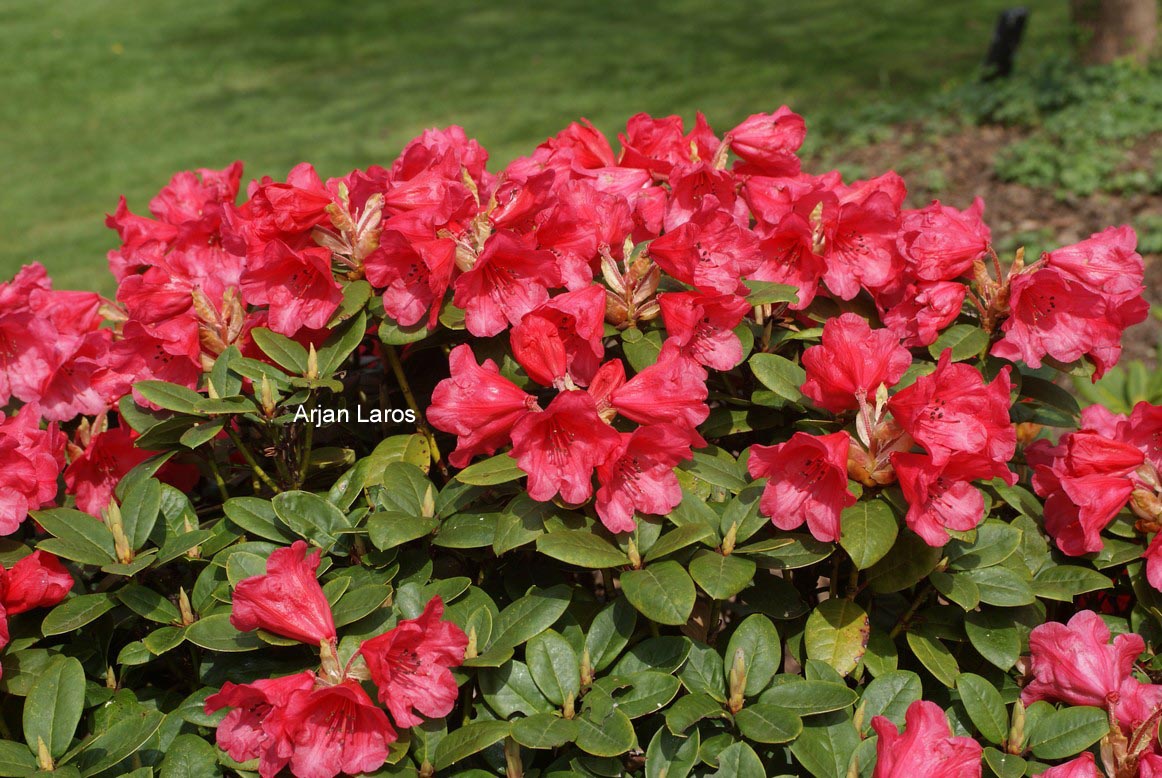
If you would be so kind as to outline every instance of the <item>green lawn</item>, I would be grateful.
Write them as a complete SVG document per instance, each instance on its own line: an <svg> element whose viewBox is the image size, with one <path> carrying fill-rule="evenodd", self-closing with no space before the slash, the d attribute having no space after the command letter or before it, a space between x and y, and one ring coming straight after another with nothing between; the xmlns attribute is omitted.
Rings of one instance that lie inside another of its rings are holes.
<svg viewBox="0 0 1162 778"><path fill-rule="evenodd" d="M143 213L148 199L176 170L245 160L248 176L277 175L303 159L314 161L324 176L391 160L407 140L426 127L459 123L493 152L494 167L531 148L576 117L586 116L612 136L635 111L690 116L699 108L722 131L746 115L789 103L816 127L836 122L858 107L920 95L972 75L987 46L996 13L1013 0L934 3L929 0L770 0L763 2L560 0L515 3L319 0L309 3L268 0L0 0L0 176L0 277L10 276L24 261L43 261L62 287L112 288L104 271L104 252L115 244L102 219L122 192ZM1032 0L1033 16L1022 54L1026 63L1062 52L1068 35L1064 0Z"/></svg>

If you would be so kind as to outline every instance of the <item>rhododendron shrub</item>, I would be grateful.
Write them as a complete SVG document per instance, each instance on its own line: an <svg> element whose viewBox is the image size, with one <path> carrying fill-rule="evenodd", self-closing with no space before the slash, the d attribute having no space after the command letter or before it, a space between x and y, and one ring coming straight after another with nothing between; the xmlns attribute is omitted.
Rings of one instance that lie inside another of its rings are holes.
<svg viewBox="0 0 1162 778"><path fill-rule="evenodd" d="M997 256L983 201L908 205L906 183L892 171L862 181L805 169L798 155L807 124L786 106L716 131L705 118L632 116L615 144L588 122L575 123L499 170L460 127L425 131L392 160L329 179L304 162L279 179L245 180L241 164L179 173L143 209L122 199L107 220L119 243L107 258L118 288L111 298L54 289L42 266L29 264L0 290L0 775L123 776L701 776L863 778L1162 775L1162 662L1162 408L1143 402L1123 416L1098 406L1081 409L1059 379L1068 374L1098 379L1118 362L1122 332L1145 318L1144 265L1131 227L1114 227L1036 258Z"/></svg>

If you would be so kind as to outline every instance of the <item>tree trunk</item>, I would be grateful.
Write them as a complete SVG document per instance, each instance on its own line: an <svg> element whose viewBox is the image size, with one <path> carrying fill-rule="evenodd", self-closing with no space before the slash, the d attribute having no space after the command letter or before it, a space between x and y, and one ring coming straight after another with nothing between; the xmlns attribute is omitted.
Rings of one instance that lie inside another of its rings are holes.
<svg viewBox="0 0 1162 778"><path fill-rule="evenodd" d="M1082 31L1081 52L1083 61L1088 64L1105 64L1121 58L1131 58L1140 63L1145 63L1153 53L1158 33L1158 0L1070 0L1071 14L1074 22Z"/></svg>

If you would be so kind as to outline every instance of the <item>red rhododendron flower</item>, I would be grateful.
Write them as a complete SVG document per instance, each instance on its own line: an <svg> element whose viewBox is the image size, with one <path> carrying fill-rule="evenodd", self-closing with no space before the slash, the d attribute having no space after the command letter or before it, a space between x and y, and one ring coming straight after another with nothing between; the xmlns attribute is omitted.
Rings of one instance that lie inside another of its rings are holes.
<svg viewBox="0 0 1162 778"><path fill-rule="evenodd" d="M902 180L893 172L875 179L839 188L836 192L823 194L819 202L822 208L818 223L816 243L821 245L825 266L824 282L831 292L845 301L854 298L861 286L872 289L888 286L900 278L903 263L896 246L902 197L904 190Z"/></svg>
<svg viewBox="0 0 1162 778"><path fill-rule="evenodd" d="M756 271L762 260L758 237L750 230L739 225L731 214L721 209L718 199L708 194L702 202L702 207L689 221L653 241L648 248L649 256L665 271L681 282L688 284L707 294L732 294L740 289L742 277Z"/></svg>
<svg viewBox="0 0 1162 778"><path fill-rule="evenodd" d="M1085 752L1076 758L1066 763L1051 768L1043 772L1036 774L1036 778L1103 778L1098 772L1093 754L1089 752Z"/></svg>
<svg viewBox="0 0 1162 778"><path fill-rule="evenodd" d="M1139 778L1162 778L1162 755L1146 752L1141 757L1138 765L1139 769Z"/></svg>
<svg viewBox="0 0 1162 778"><path fill-rule="evenodd" d="M834 542L840 538L840 512L855 503L856 499L848 490L847 462L850 437L846 431L820 436L797 432L786 442L770 447L758 445L752 447L747 469L753 478L765 477L769 479L760 501L760 509L779 529L792 530L806 522L812 535L822 542Z"/></svg>
<svg viewBox="0 0 1162 778"><path fill-rule="evenodd" d="M1049 622L1033 628L1029 639L1031 680L1022 691L1021 699L1027 705L1037 700L1112 709L1122 726L1131 726L1141 715L1136 710L1144 701L1151 709L1162 703L1162 686L1141 683L1131 675L1133 664L1146 647L1142 637L1132 633L1118 635L1110 644L1110 631L1099 615L1091 611L1080 611L1070 618L1068 624ZM1139 704L1125 705L1133 699Z"/></svg>
<svg viewBox="0 0 1162 778"><path fill-rule="evenodd" d="M929 452L934 465L943 466L954 454L976 459L986 471L991 469L997 477L1010 477L1006 464L1016 451L1016 433L1009 417L1011 383L1009 366L1004 367L993 381L986 384L978 371L967 364L951 362L950 350L945 349L933 373L919 378L910 386L898 392L889 400L888 407L901 427Z"/></svg>
<svg viewBox="0 0 1162 778"><path fill-rule="evenodd" d="M440 718L451 712L458 694L458 688L450 670L463 662L468 641L467 635L454 623L442 619L444 607L441 597L433 597L418 618L402 620L388 632L363 642L360 651L379 690L379 698L388 708L397 727L410 727L422 724L423 720L418 713L430 718Z"/></svg>
<svg viewBox="0 0 1162 778"><path fill-rule="evenodd" d="M1046 498L1044 515L1046 530L1063 552L1074 556L1099 551L1104 545L1099 535L1129 499L1135 483L1131 476L1144 460L1143 452L1131 445L1110 439L1098 433L1083 430L1065 435L1057 447L1029 446L1026 457L1034 469L1033 486L1038 495Z"/></svg>
<svg viewBox="0 0 1162 778"><path fill-rule="evenodd" d="M41 430L36 405L25 405L13 416L5 419L0 413L0 535L7 535L16 531L27 516L29 512L54 503L58 492L58 476L64 465L65 437L57 428L55 423L49 424L47 429Z"/></svg>
<svg viewBox="0 0 1162 778"><path fill-rule="evenodd" d="M641 426L632 433L620 433L621 441L608 460L598 466L597 471L600 486L597 493L596 507L599 518L611 532L632 531L636 526L633 512L666 515L681 502L682 493L674 468L679 462L692 458L690 432L671 424Z"/></svg>
<svg viewBox="0 0 1162 778"><path fill-rule="evenodd" d="M836 414L856 408L868 397L874 398L880 386L892 387L912 364L911 354L899 344L899 338L889 330L881 329L873 331L866 320L854 313L846 313L836 318L827 320L823 328L821 345L810 347L802 354L802 363L807 376L801 390L819 407Z"/></svg>
<svg viewBox="0 0 1162 778"><path fill-rule="evenodd" d="M984 502L982 492L970 483L974 478L991 476L987 472L982 475L978 468L974 473L970 462L967 467L955 456L942 466L935 466L928 455L908 453L895 453L890 458L909 508L905 519L908 526L930 546L942 548L949 540L948 529L964 532L973 529L982 521L984 514Z"/></svg>
<svg viewBox="0 0 1162 778"><path fill-rule="evenodd" d="M333 686L324 685L312 690L293 688L283 703L272 709L263 727L273 734L274 759L260 762L260 774L265 778L272 778L285 766L289 766L292 774L300 778L333 778L341 772L352 775L370 772L381 768L388 754L388 747L398 736L384 711L375 705L359 683L350 679Z"/></svg>
<svg viewBox="0 0 1162 778"><path fill-rule="evenodd" d="M593 284L576 291L557 295L528 313L511 331L510 339L513 355L532 379L543 385L564 388L563 379L567 376L578 385L588 385L600 365L604 350L602 343L606 295L603 287Z"/></svg>
<svg viewBox="0 0 1162 778"><path fill-rule="evenodd" d="M974 260L984 257L991 242L991 232L982 220L984 203L978 196L967 210L960 211L935 201L924 209L903 211L899 237L900 249L908 263L908 271L916 278L931 281L953 280L964 275L971 269Z"/></svg>
<svg viewBox="0 0 1162 778"><path fill-rule="evenodd" d="M321 557L321 549L307 556L307 543L300 539L290 546L274 550L267 561L266 574L243 579L234 589L230 622L239 631L260 629L318 647L323 641L336 641L336 632L330 606L315 576Z"/></svg>
<svg viewBox="0 0 1162 778"><path fill-rule="evenodd" d="M292 336L301 328L320 329L326 326L342 299L342 289L334 277L331 267L331 253L329 249L313 247L296 251L277 238L269 243L261 257L252 259L242 276L241 287L246 300L251 303L268 305L268 328L283 335Z"/></svg>
<svg viewBox="0 0 1162 778"><path fill-rule="evenodd" d="M694 153L701 159L711 159L718 144L701 113L697 114L696 127L689 134L685 134L683 120L678 116L655 118L640 112L627 121L626 132L617 136L623 149L617 163L622 166L640 168L650 171L659 180L667 178L675 165L692 162Z"/></svg>
<svg viewBox="0 0 1162 778"><path fill-rule="evenodd" d="M489 358L478 366L469 344L463 344L453 349L449 356L451 377L440 382L433 392L427 416L432 425L441 430L457 435L457 448L449 457L450 464L459 468L466 467L473 457L481 453L491 454L510 441L510 433L518 421L537 407L535 399L500 374L499 368Z"/></svg>
<svg viewBox="0 0 1162 778"><path fill-rule="evenodd" d="M707 373L697 362L681 353L676 342L666 341L655 364L646 368L612 393L611 402L619 413L641 424L657 424L672 423L692 431L709 416L709 407L704 403L709 394L705 384ZM704 445L699 436L696 445Z"/></svg>
<svg viewBox="0 0 1162 778"><path fill-rule="evenodd" d="M401 325L412 326L422 321L427 313L429 327L434 326L439 314L441 304L452 280L456 245L452 239L414 239L395 229L388 229L381 234L378 248L364 259L366 278L374 287L383 289L384 311Z"/></svg>
<svg viewBox="0 0 1162 778"><path fill-rule="evenodd" d="M726 134L725 139L731 149L743 162L735 167L736 173L774 176L792 176L798 174L801 162L795 153L802 144L806 136L806 126L803 118L784 105L772 114L754 114Z"/></svg>
<svg viewBox="0 0 1162 778"><path fill-rule="evenodd" d="M74 457L63 473L67 493L75 495L77 509L95 516L99 516L112 500L114 487L128 471L149 457L153 453L135 447L133 443L134 435L127 427L117 427L92 435L82 453Z"/></svg>
<svg viewBox="0 0 1162 778"><path fill-rule="evenodd" d="M463 273L454 284L454 304L465 309L465 324L470 333L481 338L499 334L508 324L517 324L525 314L548 300L548 288L559 286L561 280L555 257L551 253L527 247L517 236L508 232L498 232L491 237L470 269Z"/></svg>
<svg viewBox="0 0 1162 778"><path fill-rule="evenodd" d="M967 292L967 287L962 283L951 281L921 282L908 283L889 293L875 293L875 299L882 323L901 339L901 344L908 348L925 347L935 342L943 330L955 321L960 314Z"/></svg>
<svg viewBox="0 0 1162 778"><path fill-rule="evenodd" d="M934 703L918 699L910 704L905 714L905 728L902 734L886 716L874 716L872 726L878 736L876 747L876 764L872 778L914 778L919 775L928 778L979 778L982 773L981 760L984 748L971 737L953 737L944 711Z"/></svg>
<svg viewBox="0 0 1162 778"><path fill-rule="evenodd" d="M513 446L510 454L528 477L527 492L532 499L544 502L550 500L559 493L564 501L575 504L586 502L592 496L592 477L595 468L608 459L619 444L619 434L598 416L595 400L585 391L573 390L559 393L543 412L527 414L517 422L512 431Z"/></svg>
<svg viewBox="0 0 1162 778"><path fill-rule="evenodd" d="M762 259L757 268L747 277L756 280L787 284L797 288L797 301L788 306L793 310L802 310L811 304L815 297L826 267L823 257L815 252L815 236L806 218L796 213L788 213L775 226L764 230L761 226L757 229L761 238L760 247Z"/></svg>
<svg viewBox="0 0 1162 778"><path fill-rule="evenodd" d="M6 615L11 616L36 608L54 606L64 600L74 584L73 578L56 557L43 551L38 550L18 561L9 569L0 568L0 602Z"/></svg>
<svg viewBox="0 0 1162 778"><path fill-rule="evenodd" d="M1110 299L1055 266L1047 266L1033 272L1020 274L1012 282L1010 288L1011 315L1002 324L1003 339L993 346L992 353L1002 358L1024 362L1033 368L1040 367L1046 355L1066 364L1087 355L1095 366L1094 381L1118 361L1121 352L1120 335L1128 327L1143 321L1148 314L1148 305L1139 295L1127 300Z"/></svg>
<svg viewBox="0 0 1162 778"><path fill-rule="evenodd" d="M1137 238L1135 231L1130 227L1124 225L1120 227L1110 227L1078 243L1046 253L1043 258L1048 266L1055 268L1076 279L1109 299L1128 301L1140 296L1143 290L1144 262L1142 256L1136 252Z"/></svg>
<svg viewBox="0 0 1162 778"><path fill-rule="evenodd" d="M708 295L686 292L660 294L658 298L668 338L676 344L683 353L705 366L724 371L731 370L743 360L742 343L733 331L752 308L744 298L733 295Z"/></svg>
<svg viewBox="0 0 1162 778"><path fill-rule="evenodd" d="M279 758L275 750L275 738L267 724L275 707L284 705L292 692L301 691L309 692L315 685L316 677L312 671L304 671L293 675L272 679L260 679L248 684L224 683L220 691L205 698L204 709L208 715L225 707L233 708L219 724L216 731L217 745L235 761L244 762L254 759L260 759L260 772L263 777L276 775L289 760Z"/></svg>
<svg viewBox="0 0 1162 778"><path fill-rule="evenodd" d="M606 249L618 257L625 240L634 227L629 203L626 198L598 191L589 181L569 181L554 192L556 201L550 209L538 216L536 239L539 248L550 250L557 256L564 286L572 290L583 288L590 283L593 276L593 264L600 256L601 250Z"/></svg>

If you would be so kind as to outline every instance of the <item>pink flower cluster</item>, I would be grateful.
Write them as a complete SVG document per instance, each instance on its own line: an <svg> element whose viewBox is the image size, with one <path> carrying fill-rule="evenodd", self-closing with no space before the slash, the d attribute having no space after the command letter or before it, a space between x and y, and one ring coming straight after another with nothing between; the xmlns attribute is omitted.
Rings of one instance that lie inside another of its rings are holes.
<svg viewBox="0 0 1162 778"><path fill-rule="evenodd" d="M1017 477L1006 465L1016 451L1016 433L1009 419L1010 394L1009 367L1004 367L993 381L986 383L978 371L966 364L952 362L946 350L933 372L889 397L888 389L897 383L911 364L911 356L891 330L871 330L866 321L852 313L825 322L821 344L807 349L803 355L806 378L801 391L820 407L837 414L856 409L857 441L844 430L819 437L798 431L789 441L770 447L754 445L749 462L751 476L769 478L760 507L780 528L793 529L805 523L817 539L830 542L840 538L840 512L856 501L848 489L848 473L872 486L898 480L909 506L906 523L930 545L943 546L949 539L948 530L966 531L978 525L983 517L983 497L971 481L998 477L1014 484Z"/></svg>
<svg viewBox="0 0 1162 778"><path fill-rule="evenodd" d="M62 601L72 588L73 579L56 557L38 550L16 562L11 568L0 567L0 650L9 643L10 637L8 621L9 617L37 608L54 606Z"/></svg>
<svg viewBox="0 0 1162 778"><path fill-rule="evenodd" d="M1034 470L1033 487L1038 495L1045 498L1045 528L1063 552L1072 556L1101 551L1104 545L1100 534L1127 504L1139 519L1138 528L1146 533L1158 533L1162 519L1162 414L1162 407L1140 401L1128 416L1112 413L1100 406L1091 406L1083 411L1079 430L1063 435L1055 446L1046 440L1035 441L1026 451L1027 460ZM1147 576L1154 588L1162 588L1162 534L1155 534L1145 553Z"/></svg>
<svg viewBox="0 0 1162 778"><path fill-rule="evenodd" d="M322 668L245 684L225 683L220 691L205 700L207 713L227 707L232 709L218 725L216 742L237 762L257 759L262 778L272 778L289 765L294 775L304 778L332 778L339 773L356 774L380 769L398 735L386 713L373 702L359 681L370 677L397 727L413 727L423 722L421 716L442 717L451 712L459 691L450 669L462 663L469 639L456 625L442 619L443 604L439 597L433 598L418 618L403 620L385 634L365 640L346 666L340 666L336 651L337 636L331 608L315 576L322 552L306 555L306 543L299 540L289 547L276 549L268 558L266 574L241 580L234 591L231 623L241 631L259 629L322 648Z"/></svg>

